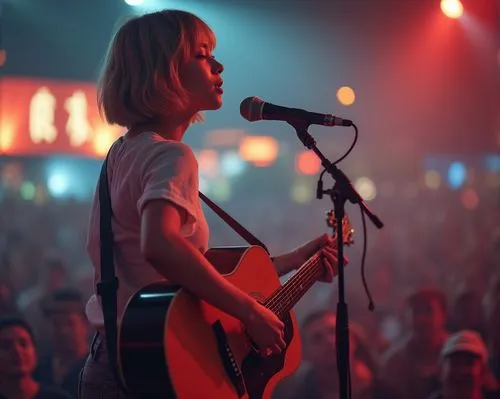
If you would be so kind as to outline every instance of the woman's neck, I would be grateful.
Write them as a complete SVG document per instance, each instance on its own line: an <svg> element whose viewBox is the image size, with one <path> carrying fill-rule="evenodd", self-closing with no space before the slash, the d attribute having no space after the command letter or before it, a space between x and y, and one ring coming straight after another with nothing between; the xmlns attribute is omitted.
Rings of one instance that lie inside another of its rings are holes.
<svg viewBox="0 0 500 399"><path fill-rule="evenodd" d="M131 137L146 131L152 131L169 140L182 141L184 135L191 123L195 114L196 113L179 113L162 121L148 123L136 125L130 128L128 133Z"/></svg>

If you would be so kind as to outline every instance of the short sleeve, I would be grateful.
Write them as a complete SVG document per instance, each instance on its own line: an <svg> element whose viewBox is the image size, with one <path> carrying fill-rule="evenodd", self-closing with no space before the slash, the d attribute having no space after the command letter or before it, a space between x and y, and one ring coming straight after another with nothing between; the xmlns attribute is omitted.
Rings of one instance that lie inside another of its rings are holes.
<svg viewBox="0 0 500 399"><path fill-rule="evenodd" d="M143 165L141 176L143 191L137 202L139 214L141 214L146 204L151 200L164 199L169 201L186 211L187 217L181 231L184 236L189 236L193 234L197 217L196 209L198 201L198 165L193 152L188 146L180 142L166 141L158 141L153 144L153 148L148 152L148 156Z"/></svg>

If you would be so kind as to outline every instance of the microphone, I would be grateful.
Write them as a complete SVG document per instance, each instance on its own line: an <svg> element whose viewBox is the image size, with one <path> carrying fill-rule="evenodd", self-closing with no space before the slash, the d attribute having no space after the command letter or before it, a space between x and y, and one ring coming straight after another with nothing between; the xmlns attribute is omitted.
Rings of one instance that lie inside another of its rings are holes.
<svg viewBox="0 0 500 399"><path fill-rule="evenodd" d="M265 102L257 97L248 97L241 102L240 107L240 113L243 118L251 122L261 120L275 120L284 121L292 124L296 122L326 126L352 126L352 121L347 119L338 118L330 114L323 114L311 112L300 109L284 107Z"/></svg>

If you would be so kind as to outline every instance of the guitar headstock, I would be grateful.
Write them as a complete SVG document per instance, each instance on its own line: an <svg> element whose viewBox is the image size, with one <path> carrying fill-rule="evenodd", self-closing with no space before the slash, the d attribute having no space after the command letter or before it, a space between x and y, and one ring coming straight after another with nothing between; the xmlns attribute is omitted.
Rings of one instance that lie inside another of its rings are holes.
<svg viewBox="0 0 500 399"><path fill-rule="evenodd" d="M346 213L343 218L341 227L342 231L343 244L350 247L354 242L353 235L354 237L354 230ZM333 232L332 238L336 241L338 229L335 217L335 214L333 210L327 211L326 222L328 227L332 228Z"/></svg>

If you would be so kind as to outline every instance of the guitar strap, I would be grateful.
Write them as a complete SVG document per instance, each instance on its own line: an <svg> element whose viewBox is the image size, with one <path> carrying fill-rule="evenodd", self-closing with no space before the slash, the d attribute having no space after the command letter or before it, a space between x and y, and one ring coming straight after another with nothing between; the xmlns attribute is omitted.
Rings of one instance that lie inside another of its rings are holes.
<svg viewBox="0 0 500 399"><path fill-rule="evenodd" d="M109 154L115 145L123 142L123 137L120 137L111 147L103 163L100 174L98 186L99 193L100 215L100 249L101 271L101 280L97 285L97 293L101 298L102 309L105 329L107 350L109 362L116 380L121 390L128 393L118 370L117 355L117 292L119 285L119 281L115 274L114 253L114 238L111 221L113 215L109 187L109 183L107 170ZM264 244L238 222L203 194L199 191L199 197L240 236L251 245L259 246L269 252Z"/></svg>
<svg viewBox="0 0 500 399"><path fill-rule="evenodd" d="M117 355L117 292L119 285L119 281L115 274L114 255L114 237L112 229L112 210L107 169L109 155L112 149L116 144L123 142L123 136L111 146L103 163L100 174L99 181L100 233L100 257L101 279L97 286L97 293L101 298L107 349L108 360L116 381L120 389L124 392L128 393L118 370Z"/></svg>
<svg viewBox="0 0 500 399"><path fill-rule="evenodd" d="M268 249L264 244L232 217L226 212L213 202L201 192L199 192L199 197L204 201L206 205L210 207L214 213L215 213L239 235L249 244L262 247L268 253L269 253Z"/></svg>

